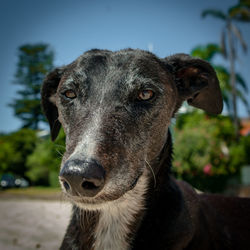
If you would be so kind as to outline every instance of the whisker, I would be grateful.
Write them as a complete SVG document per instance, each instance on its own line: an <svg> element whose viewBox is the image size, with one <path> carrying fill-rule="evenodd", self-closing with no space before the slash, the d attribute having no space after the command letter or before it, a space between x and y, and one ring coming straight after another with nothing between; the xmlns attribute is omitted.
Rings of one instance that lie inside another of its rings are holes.
<svg viewBox="0 0 250 250"><path fill-rule="evenodd" d="M80 226L83 230L84 226L83 222L84 220L84 213L82 209L81 208L79 212L80 220Z"/></svg>
<svg viewBox="0 0 250 250"><path fill-rule="evenodd" d="M156 177L154 172L151 166L148 162L147 160L144 161L148 164L147 165L149 168L153 176L154 180L154 188L156 188L156 183L157 185L156 181Z"/></svg>
<svg viewBox="0 0 250 250"><path fill-rule="evenodd" d="M62 157L63 157L63 152L62 154L59 150L55 149L56 152Z"/></svg>
<svg viewBox="0 0 250 250"><path fill-rule="evenodd" d="M57 144L54 144L55 147L60 147L64 149L67 148L63 145Z"/></svg>

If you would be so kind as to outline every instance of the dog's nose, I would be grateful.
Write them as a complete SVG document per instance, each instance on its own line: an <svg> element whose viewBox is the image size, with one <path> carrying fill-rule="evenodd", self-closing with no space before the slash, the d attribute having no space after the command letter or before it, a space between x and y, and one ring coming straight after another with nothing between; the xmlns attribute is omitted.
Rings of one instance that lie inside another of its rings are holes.
<svg viewBox="0 0 250 250"><path fill-rule="evenodd" d="M102 189L104 185L105 175L105 171L103 167L94 160L90 160L86 161L76 159L72 159L67 161L60 172L59 177L67 193L76 196L80 196L93 197Z"/></svg>

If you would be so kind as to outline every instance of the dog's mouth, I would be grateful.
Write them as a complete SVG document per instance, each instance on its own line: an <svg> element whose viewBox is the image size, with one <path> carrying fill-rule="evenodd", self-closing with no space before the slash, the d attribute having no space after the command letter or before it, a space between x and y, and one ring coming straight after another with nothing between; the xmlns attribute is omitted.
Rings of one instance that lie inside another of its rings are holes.
<svg viewBox="0 0 250 250"><path fill-rule="evenodd" d="M135 187L141 175L140 175L136 178L135 178L134 182L131 184L130 189L131 190Z"/></svg>

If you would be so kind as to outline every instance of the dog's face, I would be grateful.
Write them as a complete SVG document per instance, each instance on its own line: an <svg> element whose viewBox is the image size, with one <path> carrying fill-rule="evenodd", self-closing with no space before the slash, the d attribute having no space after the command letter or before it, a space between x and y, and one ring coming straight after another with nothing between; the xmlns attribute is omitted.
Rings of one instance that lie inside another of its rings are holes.
<svg viewBox="0 0 250 250"><path fill-rule="evenodd" d="M56 70L49 75L45 81L42 90L42 101L45 113L50 123L52 139L56 138L61 124L66 134L66 149L61 166L60 179L63 189L74 202L79 203L98 205L108 201L116 200L135 187L138 180L143 176L149 176L150 172L149 165L154 166L167 138L168 127L174 114L184 100L188 100L191 105L202 108L211 113L220 113L222 106L222 102L217 78L212 68L205 62L198 59L193 59L185 55L179 55L163 59L159 59L151 53L139 50L124 50L116 52L93 50L84 54L71 64Z"/></svg>

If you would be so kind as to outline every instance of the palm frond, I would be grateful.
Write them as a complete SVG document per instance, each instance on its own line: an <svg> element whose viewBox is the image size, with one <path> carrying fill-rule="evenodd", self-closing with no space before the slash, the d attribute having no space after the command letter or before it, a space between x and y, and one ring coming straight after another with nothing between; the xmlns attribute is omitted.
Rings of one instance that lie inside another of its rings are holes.
<svg viewBox="0 0 250 250"><path fill-rule="evenodd" d="M230 94L228 92L224 91L222 93L222 97L225 104L228 110L230 111L231 109Z"/></svg>
<svg viewBox="0 0 250 250"><path fill-rule="evenodd" d="M231 29L234 34L238 39L240 42L244 52L247 52L247 45L243 38L243 37L240 30L235 26L236 25L231 24Z"/></svg>
<svg viewBox="0 0 250 250"><path fill-rule="evenodd" d="M250 0L240 0L239 3L240 1L240 5L245 6L250 8Z"/></svg>
<svg viewBox="0 0 250 250"><path fill-rule="evenodd" d="M202 11L201 15L204 19L206 16L210 16L208 15L224 20L226 20L227 16L222 11L213 9L207 9L203 11Z"/></svg>
<svg viewBox="0 0 250 250"><path fill-rule="evenodd" d="M221 49L222 55L225 57L223 58L227 58L227 54L226 39L226 34L225 29L223 29L221 35Z"/></svg>
<svg viewBox="0 0 250 250"><path fill-rule="evenodd" d="M245 81L240 74L237 73L236 75L236 79L237 83L241 86L244 91L244 92L248 93L248 87Z"/></svg>
<svg viewBox="0 0 250 250"><path fill-rule="evenodd" d="M238 21L246 22L250 22L250 5L249 1L245 0L246 1L241 1L240 4L238 4L230 8L229 7L228 13L230 17L231 18Z"/></svg>
<svg viewBox="0 0 250 250"><path fill-rule="evenodd" d="M230 74L228 70L225 66L219 65L213 65L214 69L215 67L216 72L217 72L222 75L225 79L229 79L230 78Z"/></svg>
<svg viewBox="0 0 250 250"><path fill-rule="evenodd" d="M214 68L216 72L218 79L220 83L220 85L222 92L231 92L232 90L232 88L230 84L230 74L227 69L223 66L219 65L213 65Z"/></svg>
<svg viewBox="0 0 250 250"><path fill-rule="evenodd" d="M239 100L241 100L243 104L244 104L247 109L249 108L249 106L248 102L243 93L239 90L236 91L237 95L237 98L238 96Z"/></svg>
<svg viewBox="0 0 250 250"><path fill-rule="evenodd" d="M211 61L213 57L217 54L221 54L221 49L219 45L218 44L210 43L209 44L202 46L196 46L196 47L192 49L191 54L192 56L197 57L198 57L204 60Z"/></svg>

